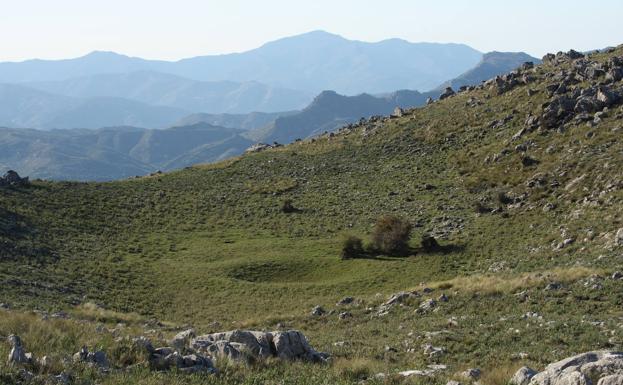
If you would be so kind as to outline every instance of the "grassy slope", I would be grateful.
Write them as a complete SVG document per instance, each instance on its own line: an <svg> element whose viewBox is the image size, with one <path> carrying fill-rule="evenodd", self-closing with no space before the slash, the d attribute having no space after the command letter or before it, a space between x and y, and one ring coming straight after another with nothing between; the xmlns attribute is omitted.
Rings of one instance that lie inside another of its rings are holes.
<svg viewBox="0 0 623 385"><path fill-rule="evenodd" d="M610 247L614 232L621 226L621 172L623 164L620 123L615 110L595 128L571 125L564 133L549 131L531 133L514 143L509 138L522 127L527 113L539 114L546 96L544 80L529 86L542 92L529 97L524 86L497 97L486 89L463 94L385 122L372 133L354 132L155 177L101 184L35 182L29 189L1 189L3 258L0 264L0 299L19 307L58 308L89 300L121 312L133 312L181 323L191 323L203 329L242 327L274 328L278 321L305 331L316 346L351 360L361 356L369 370L411 369L430 362L419 347L428 341L449 350L440 360L458 369L471 363L503 374L521 363L512 357L519 352L528 352L535 367L572 352L610 346L621 347L619 320L622 300L619 281L604 280L602 290L591 290L585 279L595 272L604 276L621 267L620 251ZM414 247L423 232L447 233L440 241L456 248L446 255L419 253L411 257L339 261L339 237L344 231L366 236L379 214L396 213L415 223ZM365 308L394 291L417 287L424 282L443 289L452 299L436 312L423 316L413 315L413 308L397 309L385 318L374 318ZM347 294L366 300L366 304L353 309L354 320L339 322L336 316L312 320L307 315L313 304L333 308L336 301ZM525 168L514 150L497 162L485 163L484 158L531 140L529 155L541 163ZM527 188L525 182L537 173L545 173L561 187ZM516 196L528 194L520 208L497 202L499 191ZM503 206L503 214L477 214L473 207L478 200L491 207ZM567 282L563 291L542 292L543 286L553 280ZM289 198L303 212L285 215L279 208ZM515 110L513 119L501 128L489 128L490 121L503 118ZM544 315L544 321L525 321L519 317L529 310ZM572 236L576 243L556 252L551 245ZM522 303L512 294L528 288L531 299ZM495 262L507 267L500 273L487 273ZM332 346L333 341L353 341L343 349ZM481 106L468 107L469 97L483 101ZM447 328L449 317L457 317L459 326ZM383 353L386 345L397 347L400 353ZM584 174L584 179L567 189L569 182ZM553 211L543 211L544 204L556 203ZM424 332L446 330L430 338ZM487 383L500 383L493 373ZM538 67L541 75L552 68ZM558 276L546 275L555 268Z"/></svg>

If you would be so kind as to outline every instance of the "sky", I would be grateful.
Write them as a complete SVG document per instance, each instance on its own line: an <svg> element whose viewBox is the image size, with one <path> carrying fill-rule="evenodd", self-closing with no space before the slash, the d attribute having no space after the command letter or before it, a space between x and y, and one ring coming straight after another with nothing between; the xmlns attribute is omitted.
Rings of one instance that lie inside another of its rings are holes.
<svg viewBox="0 0 623 385"><path fill-rule="evenodd" d="M376 41L391 38L400 38L413 42L448 42L463 43L481 51L522 51L540 57L546 53L570 49L589 50L623 43L623 0L523 0L519 1L497 0L313 0L124 0L0 0L0 61L17 61L34 58L54 59L78 57L95 50L111 51L151 59L175 60L187 57L245 51L279 38L321 29L353 40Z"/></svg>

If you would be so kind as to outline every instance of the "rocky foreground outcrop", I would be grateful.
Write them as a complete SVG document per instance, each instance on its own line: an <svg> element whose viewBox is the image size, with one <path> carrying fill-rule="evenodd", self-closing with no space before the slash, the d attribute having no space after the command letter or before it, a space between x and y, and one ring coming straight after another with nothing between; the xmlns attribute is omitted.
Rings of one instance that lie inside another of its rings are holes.
<svg viewBox="0 0 623 385"><path fill-rule="evenodd" d="M300 331L292 330L288 331L266 332L236 330L227 332L210 334L193 338L190 342L190 348L206 353L218 359L225 359L239 360L247 358L260 359L265 359L269 357L275 357L282 360L301 360L311 362L324 362L329 358L328 354L315 351L309 344L305 336Z"/></svg>
<svg viewBox="0 0 623 385"><path fill-rule="evenodd" d="M619 385L623 384L623 352L599 351L580 354L548 365L545 370L539 373L529 368L525 367L520 369L511 380L511 383L515 385Z"/></svg>
<svg viewBox="0 0 623 385"><path fill-rule="evenodd" d="M288 361L296 360L317 363L328 362L329 354L318 352L311 347L302 332L296 330L269 332L239 330L196 336L193 328L179 333L164 347L154 347L149 339L142 337L133 338L132 342L134 351L143 353L151 370L162 372L172 370L188 373L201 373L214 374L218 372L213 361L227 360L251 362L272 358ZM49 357L35 359L31 353L26 353L21 339L15 335L10 335L8 340L12 347L8 360L8 364L21 367L21 377L31 379L37 376L31 370L37 366L50 367ZM124 370L128 368L114 366L108 359L105 352L97 350L89 351L88 347L84 346L73 357L73 362L96 368L103 374L118 370ZM59 376L68 376L63 372L57 376L49 376L48 380L52 381Z"/></svg>

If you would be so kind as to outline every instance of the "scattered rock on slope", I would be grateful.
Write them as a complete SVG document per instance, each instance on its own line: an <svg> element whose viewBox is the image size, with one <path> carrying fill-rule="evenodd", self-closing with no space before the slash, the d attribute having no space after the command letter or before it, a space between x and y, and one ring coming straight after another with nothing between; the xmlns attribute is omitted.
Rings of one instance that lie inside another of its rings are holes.
<svg viewBox="0 0 623 385"><path fill-rule="evenodd" d="M89 352L88 348L85 346L83 346L80 351L74 354L73 358L74 362L78 362L90 364L95 366L101 369L109 369L109 363L105 353L102 351Z"/></svg>
<svg viewBox="0 0 623 385"><path fill-rule="evenodd" d="M528 377L530 377L529 385L618 385L623 383L623 353L619 352L601 351L584 353L553 363L547 366L544 371L536 374L529 368L521 368L514 376L512 382L517 385L525 385Z"/></svg>

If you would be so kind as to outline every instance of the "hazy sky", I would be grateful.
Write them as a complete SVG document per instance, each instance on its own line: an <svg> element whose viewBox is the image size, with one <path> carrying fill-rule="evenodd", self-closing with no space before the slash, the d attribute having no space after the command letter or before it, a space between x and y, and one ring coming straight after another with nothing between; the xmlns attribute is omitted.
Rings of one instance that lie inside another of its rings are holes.
<svg viewBox="0 0 623 385"><path fill-rule="evenodd" d="M548 52L572 48L585 50L623 43L623 0L523 0L519 1L493 0L261 0L0 0L0 61L34 58L64 58L80 56L94 50L106 50L153 59L177 59L198 55L237 52L257 47L265 42L282 37L320 29L358 40L375 41L396 37L415 42L454 42L465 43L479 50L525 51L539 57Z"/></svg>

